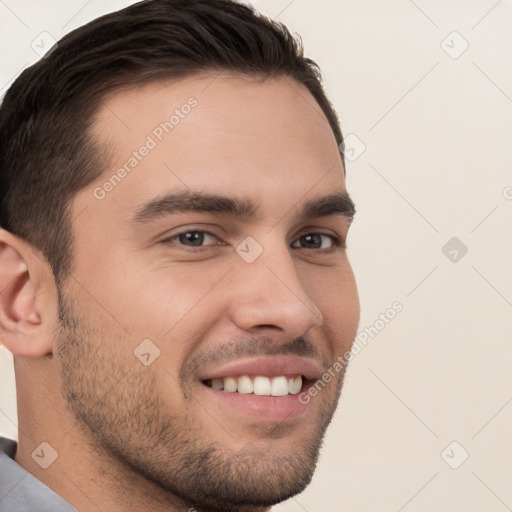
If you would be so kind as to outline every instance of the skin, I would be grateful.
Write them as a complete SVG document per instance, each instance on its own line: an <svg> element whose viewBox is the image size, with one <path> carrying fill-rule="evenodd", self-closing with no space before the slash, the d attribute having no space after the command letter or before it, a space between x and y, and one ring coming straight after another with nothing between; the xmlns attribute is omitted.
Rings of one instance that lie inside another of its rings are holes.
<svg viewBox="0 0 512 512"><path fill-rule="evenodd" d="M34 247L4 230L0 230L1 340L14 355L18 396L19 444L16 461L82 512L105 510L268 510L268 506L302 490L311 479L323 434L334 412L344 376L340 372L310 402L300 416L273 421L251 417L209 400L200 373L227 363L290 354L312 359L323 372L352 345L359 319L359 303L353 274L344 247L351 219L339 214L300 220L297 212L305 201L346 190L343 167L330 125L306 88L286 77L260 81L226 73L212 81L212 75L199 75L180 81L152 83L115 92L106 98L96 116L93 132L99 144L107 144L112 156L108 169L96 182L79 192L71 204L74 239L74 266L59 295L48 263ZM250 199L257 208L258 218L247 219L223 213L191 212L168 214L141 224L131 220L140 206L167 192L198 191ZM94 194L164 120L192 96L198 105L119 183L100 200ZM46 470L36 464L30 453L45 440L59 453L54 463ZM247 264L234 249L249 235L264 249L255 261ZM146 367L133 352L147 338L159 349L159 357ZM175 234L200 230L210 232L201 247L182 244ZM321 233L324 251L296 242L307 233ZM342 246L331 245L331 236L341 239Z"/></svg>

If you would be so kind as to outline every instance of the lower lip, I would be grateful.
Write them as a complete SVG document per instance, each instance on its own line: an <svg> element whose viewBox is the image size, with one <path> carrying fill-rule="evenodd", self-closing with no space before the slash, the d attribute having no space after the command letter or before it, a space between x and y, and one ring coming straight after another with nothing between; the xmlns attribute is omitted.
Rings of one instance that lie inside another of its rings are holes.
<svg viewBox="0 0 512 512"><path fill-rule="evenodd" d="M236 392L228 392L214 389L202 384L202 388L208 394L208 404L214 400L238 414L242 413L265 421L277 421L281 422L295 418L305 413L307 408L311 406L311 402L305 403L301 403L299 398L313 383L309 381L303 385L300 393L293 395L287 395L279 397L269 396L262 396L251 394L244 394Z"/></svg>

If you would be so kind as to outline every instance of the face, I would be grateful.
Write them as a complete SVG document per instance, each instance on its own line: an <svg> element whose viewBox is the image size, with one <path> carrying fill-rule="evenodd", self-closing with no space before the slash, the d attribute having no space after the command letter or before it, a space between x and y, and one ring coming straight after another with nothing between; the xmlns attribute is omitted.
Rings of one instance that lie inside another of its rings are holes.
<svg viewBox="0 0 512 512"><path fill-rule="evenodd" d="M147 478L198 510L237 510L276 503L303 490L312 476L323 434L335 411L344 371L336 372L314 397L306 392L350 347L356 333L359 316L357 291L345 248L351 213L340 156L329 124L307 89L287 77L262 81L226 74L219 77L200 75L177 82L160 82L121 91L106 99L95 120L93 132L98 142L107 146L111 156L107 173L77 195L73 202L74 268L61 291L62 327L58 342L63 394L96 449Z"/></svg>

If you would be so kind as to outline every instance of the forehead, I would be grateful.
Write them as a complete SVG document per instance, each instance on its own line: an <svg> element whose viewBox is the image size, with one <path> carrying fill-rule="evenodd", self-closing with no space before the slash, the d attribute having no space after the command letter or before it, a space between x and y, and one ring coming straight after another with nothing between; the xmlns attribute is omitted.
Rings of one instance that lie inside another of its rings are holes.
<svg viewBox="0 0 512 512"><path fill-rule="evenodd" d="M91 190L99 186L106 191L104 198L92 203L99 208L129 208L168 190L181 191L196 190L222 194L228 191L245 196L250 193L254 200L275 210L275 194L284 192L288 201L311 193L322 194L345 190L342 165L334 135L324 114L307 89L289 76L262 80L243 76L222 74L198 75L177 81L160 81L118 91L106 98L96 116L92 131L98 143L106 146L111 157L108 170L86 192L91 200Z"/></svg>

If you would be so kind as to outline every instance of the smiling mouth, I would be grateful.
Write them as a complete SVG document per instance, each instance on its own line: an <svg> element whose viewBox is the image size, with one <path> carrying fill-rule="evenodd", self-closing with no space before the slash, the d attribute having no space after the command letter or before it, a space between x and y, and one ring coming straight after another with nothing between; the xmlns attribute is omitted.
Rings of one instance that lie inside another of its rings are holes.
<svg viewBox="0 0 512 512"><path fill-rule="evenodd" d="M272 377L262 376L253 376L243 375L241 376L209 379L202 381L204 385L213 389L230 393L251 394L261 396L271 396L276 397L299 394L301 390L306 379L301 375L281 375Z"/></svg>

